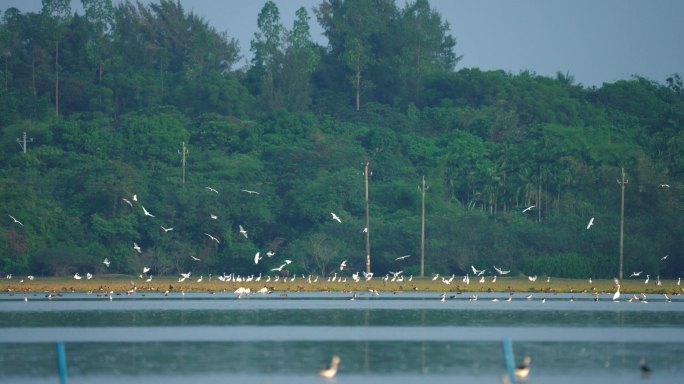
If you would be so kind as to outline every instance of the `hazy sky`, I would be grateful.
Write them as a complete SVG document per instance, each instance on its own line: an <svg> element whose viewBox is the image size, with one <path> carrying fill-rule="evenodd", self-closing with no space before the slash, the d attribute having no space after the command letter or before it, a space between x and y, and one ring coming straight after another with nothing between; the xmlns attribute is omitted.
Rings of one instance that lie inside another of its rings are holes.
<svg viewBox="0 0 684 384"><path fill-rule="evenodd" d="M636 74L661 83L669 76L675 73L684 74L684 50L681 45L684 34L684 1L675 0L430 0L430 4L450 23L452 35L457 39L456 53L464 56L457 68L477 67L483 70L503 70L516 74L523 70L528 70L544 76L554 76L559 71L573 75L577 83L587 86L599 86L603 83L629 78ZM204 18L219 31L239 40L242 53L246 58L252 57L248 49L256 27L257 16L266 0L180 0L184 8ZM310 12L313 38L322 45L326 41L311 9L322 0L276 0L284 26L291 27L296 9L303 6ZM14 6L25 12L40 10L42 0L0 0L0 10ZM80 0L71 0L74 10L80 10ZM403 7L406 1L396 0L398 6ZM158 0L142 0L146 4Z"/></svg>

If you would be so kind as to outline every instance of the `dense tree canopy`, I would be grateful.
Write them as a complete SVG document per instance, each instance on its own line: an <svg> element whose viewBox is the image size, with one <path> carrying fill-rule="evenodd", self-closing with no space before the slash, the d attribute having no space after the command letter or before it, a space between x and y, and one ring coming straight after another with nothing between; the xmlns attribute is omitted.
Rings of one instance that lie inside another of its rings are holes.
<svg viewBox="0 0 684 384"><path fill-rule="evenodd" d="M145 5L127 0L114 6L110 0L82 0L84 14L72 13L70 0L44 0L41 13L24 13L12 8L0 13L0 146L5 155L0 158L0 273L53 275L90 272L136 273L150 265L154 274L198 273L268 273L286 258L294 261L289 268L296 273L326 273L345 258L351 272L365 268L364 163L370 162L369 184L372 268L377 275L401 268L408 274L419 272L421 199L420 180L425 175L429 187L426 202L426 272L465 274L471 266L505 266L518 274L611 277L618 273L621 171L625 168L625 273L641 270L663 277L679 277L684 270L684 91L678 73L660 83L639 76L589 88L574 84L571 74L544 77L528 71L516 74L458 67L458 47L448 25L426 0L415 0L399 6L395 0L323 0L312 12L328 39L327 47L313 44L310 33L311 14L301 7L292 26L282 26L277 5L268 1L256 17L259 28L251 42L252 62L248 68L235 68L241 57L236 41L171 0ZM255 252L276 252L254 264ZM397 256L415 255L397 263ZM330 219L333 211L342 222Z"/></svg>

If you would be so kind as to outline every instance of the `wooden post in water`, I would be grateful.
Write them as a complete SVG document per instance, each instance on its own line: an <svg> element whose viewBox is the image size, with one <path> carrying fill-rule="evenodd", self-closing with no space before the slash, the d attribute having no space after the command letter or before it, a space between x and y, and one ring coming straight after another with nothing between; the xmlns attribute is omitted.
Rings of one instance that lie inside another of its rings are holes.
<svg viewBox="0 0 684 384"><path fill-rule="evenodd" d="M505 338L503 341L503 346L504 358L506 367L506 371L510 381L512 384L516 384L515 369L515 363L512 344L512 340L509 338Z"/></svg>
<svg viewBox="0 0 684 384"><path fill-rule="evenodd" d="M56 344L57 350L57 354L58 368L60 380L60 384L67 384L67 371L66 358L65 347L64 342L60 341Z"/></svg>
<svg viewBox="0 0 684 384"><path fill-rule="evenodd" d="M422 198L421 221L421 260L420 273L420 277L424 277L424 269L425 247L425 198L426 192L425 175L422 178L422 185L421 189L422 193Z"/></svg>

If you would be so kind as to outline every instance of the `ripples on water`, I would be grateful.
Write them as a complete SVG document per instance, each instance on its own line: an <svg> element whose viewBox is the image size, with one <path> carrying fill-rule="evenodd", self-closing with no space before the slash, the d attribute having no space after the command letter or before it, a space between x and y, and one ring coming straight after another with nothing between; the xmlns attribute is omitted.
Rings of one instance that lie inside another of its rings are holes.
<svg viewBox="0 0 684 384"><path fill-rule="evenodd" d="M528 383L601 383L605 382L640 383L639 358L645 355L653 372L647 382L678 382L684 370L684 301L675 296L672 303L652 299L649 304L610 301L607 296L594 303L590 294L571 303L568 295L555 295L542 304L540 295L530 302L518 293L512 302L491 302L492 298L504 299L506 294L480 295L477 302L469 302L467 293L441 303L437 293L382 294L378 297L363 294L352 302L348 293L290 293L286 296L254 296L239 300L227 294L190 294L166 298L160 295L115 296L112 302L84 294L72 294L50 301L41 297L0 296L0 383L30 383L57 382L55 341L65 340L70 383L102 383L136 381L148 383L205 383L228 382L253 383L322 383L316 374L335 353L343 357L336 383L443 383L499 383L504 367L502 339L512 338L517 361L525 355L533 356L532 371Z"/></svg>

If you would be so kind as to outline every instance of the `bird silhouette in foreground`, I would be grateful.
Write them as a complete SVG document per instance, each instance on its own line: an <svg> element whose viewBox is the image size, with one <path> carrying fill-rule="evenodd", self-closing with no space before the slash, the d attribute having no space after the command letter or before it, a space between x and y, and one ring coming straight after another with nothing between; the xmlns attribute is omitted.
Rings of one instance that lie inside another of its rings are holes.
<svg viewBox="0 0 684 384"><path fill-rule="evenodd" d="M514 372L516 377L517 378L521 379L525 379L529 376L530 370L531 357L529 356L525 356L522 363L516 367Z"/></svg>
<svg viewBox="0 0 684 384"><path fill-rule="evenodd" d="M646 358L645 357L641 357L640 361L640 365L641 375L644 379L648 377L651 371L646 362Z"/></svg>
<svg viewBox="0 0 684 384"><path fill-rule="evenodd" d="M330 364L325 368L319 371L319 376L323 377L327 379L333 379L337 373L338 367L340 363L341 359L338 355L334 355L331 360Z"/></svg>

